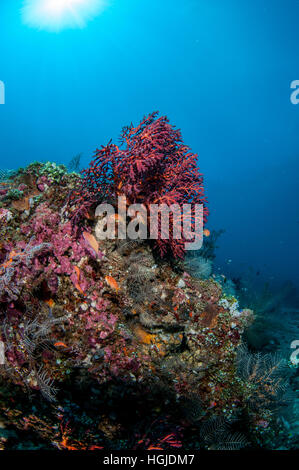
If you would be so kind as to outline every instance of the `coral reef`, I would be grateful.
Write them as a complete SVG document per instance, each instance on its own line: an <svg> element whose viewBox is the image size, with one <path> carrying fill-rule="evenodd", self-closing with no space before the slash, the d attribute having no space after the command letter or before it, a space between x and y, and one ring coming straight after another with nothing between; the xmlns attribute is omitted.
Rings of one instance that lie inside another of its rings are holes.
<svg viewBox="0 0 299 470"><path fill-rule="evenodd" d="M257 359L246 362L246 375L240 371L240 349L243 333L254 320L253 311L241 309L236 298L224 292L220 283L212 279L198 279L155 255L155 247L143 240L101 240L96 238L97 216L81 212L81 226L74 225L74 215L80 212L88 195L87 205L98 197L95 184L101 184L101 192L111 199L119 187L133 202L145 196L147 204L153 199L169 201L173 198L180 203L187 187L193 196L199 190L198 200L203 201L202 181L195 171L195 158L180 141L180 134L170 127L166 119L152 115L135 128L127 128L122 135L128 146L124 151L110 144L98 152L96 162L86 173L83 182L84 191L76 203L68 204L70 192L77 192L82 182L81 177L57 165L36 163L18 171L8 182L6 192L18 189L24 193L17 202L4 194L1 200L0 289L0 309L1 339L5 346L5 364L0 366L0 446L9 449L25 448L98 450L103 449L166 449L186 448L236 449L246 446L261 445L263 437L273 429L275 418L267 396L264 402L260 381L252 378ZM152 195L158 166L161 172L161 183ZM181 250L172 243L170 249L179 256ZM258 397L258 407L249 406Z"/></svg>

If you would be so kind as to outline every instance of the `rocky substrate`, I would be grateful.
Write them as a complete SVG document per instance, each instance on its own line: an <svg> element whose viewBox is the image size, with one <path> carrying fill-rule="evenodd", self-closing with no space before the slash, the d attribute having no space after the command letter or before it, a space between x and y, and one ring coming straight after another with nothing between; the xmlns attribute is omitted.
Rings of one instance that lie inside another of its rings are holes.
<svg viewBox="0 0 299 470"><path fill-rule="evenodd" d="M276 395L278 388L275 375L267 385L262 379L268 369L264 360L262 372L256 363L256 376L253 369L254 361L241 345L243 332L254 319L253 311L246 309L240 310L236 298L224 294L221 285L213 279L195 279L187 272L183 262L159 259L148 242L124 240L97 240L95 228L98 221L92 213L87 214L83 224L76 226L72 223L72 209L68 204L68 198L79 177L76 173L68 173L63 166L35 163L0 182L0 303L1 339L5 346L5 364L1 366L0 411L0 444L4 448L114 449L125 448L161 449L176 448L239 448L256 444L263 434L272 432L271 394ZM244 375L245 365L249 373Z"/></svg>

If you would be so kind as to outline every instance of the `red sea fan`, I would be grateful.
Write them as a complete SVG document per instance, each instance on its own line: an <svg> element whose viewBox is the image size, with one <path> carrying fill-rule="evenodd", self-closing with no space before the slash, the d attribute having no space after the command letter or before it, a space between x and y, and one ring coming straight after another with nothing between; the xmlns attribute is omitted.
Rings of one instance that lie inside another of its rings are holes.
<svg viewBox="0 0 299 470"><path fill-rule="evenodd" d="M128 204L141 203L149 210L151 204L177 204L182 208L183 204L189 204L194 208L195 204L203 204L203 220L205 224L208 213L203 185L203 178L199 171L197 164L197 156L183 143L180 131L171 126L167 117L156 117L159 113L155 112L142 120L137 127L130 126L123 129L120 147L111 143L96 150L95 157L88 169L83 170L83 178L81 186L76 195L76 206L81 209L106 200L113 200L118 196L122 195L126 196ZM170 230L170 238L165 240L160 232L156 244L161 256L169 253L177 257L183 257L185 239L173 239L173 230ZM195 223L194 212L192 212L192 228ZM175 224L174 216L171 216L171 223Z"/></svg>

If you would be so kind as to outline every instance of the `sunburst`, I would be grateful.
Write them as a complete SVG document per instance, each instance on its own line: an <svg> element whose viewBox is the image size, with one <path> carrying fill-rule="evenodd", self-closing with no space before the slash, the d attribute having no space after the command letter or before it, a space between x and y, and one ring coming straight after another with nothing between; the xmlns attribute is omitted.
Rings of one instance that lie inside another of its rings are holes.
<svg viewBox="0 0 299 470"><path fill-rule="evenodd" d="M82 28L86 26L87 22L94 18L102 12L107 5L109 0L25 0L22 9L22 14L24 22L29 26L50 31L59 31L66 28Z"/></svg>

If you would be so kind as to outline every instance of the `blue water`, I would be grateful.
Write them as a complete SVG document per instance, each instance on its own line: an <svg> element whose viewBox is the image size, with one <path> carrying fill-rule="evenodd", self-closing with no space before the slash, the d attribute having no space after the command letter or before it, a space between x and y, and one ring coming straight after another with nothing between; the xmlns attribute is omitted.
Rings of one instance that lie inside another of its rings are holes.
<svg viewBox="0 0 299 470"><path fill-rule="evenodd" d="M76 154L83 152L82 164L87 165L96 147L118 137L121 128L132 121L136 123L146 114L155 110L167 115L182 131L185 142L200 155L199 164L204 175L210 210L209 228L224 228L226 232L219 241L217 263L221 270L234 276L251 266L267 279L280 283L289 279L299 286L298 255L299 216L298 205L299 106L290 103L290 83L299 78L298 40L299 1L293 0L252 0L246 3L235 0L119 0L111 2L103 13L82 29L65 30L55 33L30 28L23 23L20 11L21 2L0 0L0 78L5 84L6 105L0 105L0 168L16 168L37 160L67 163Z"/></svg>

